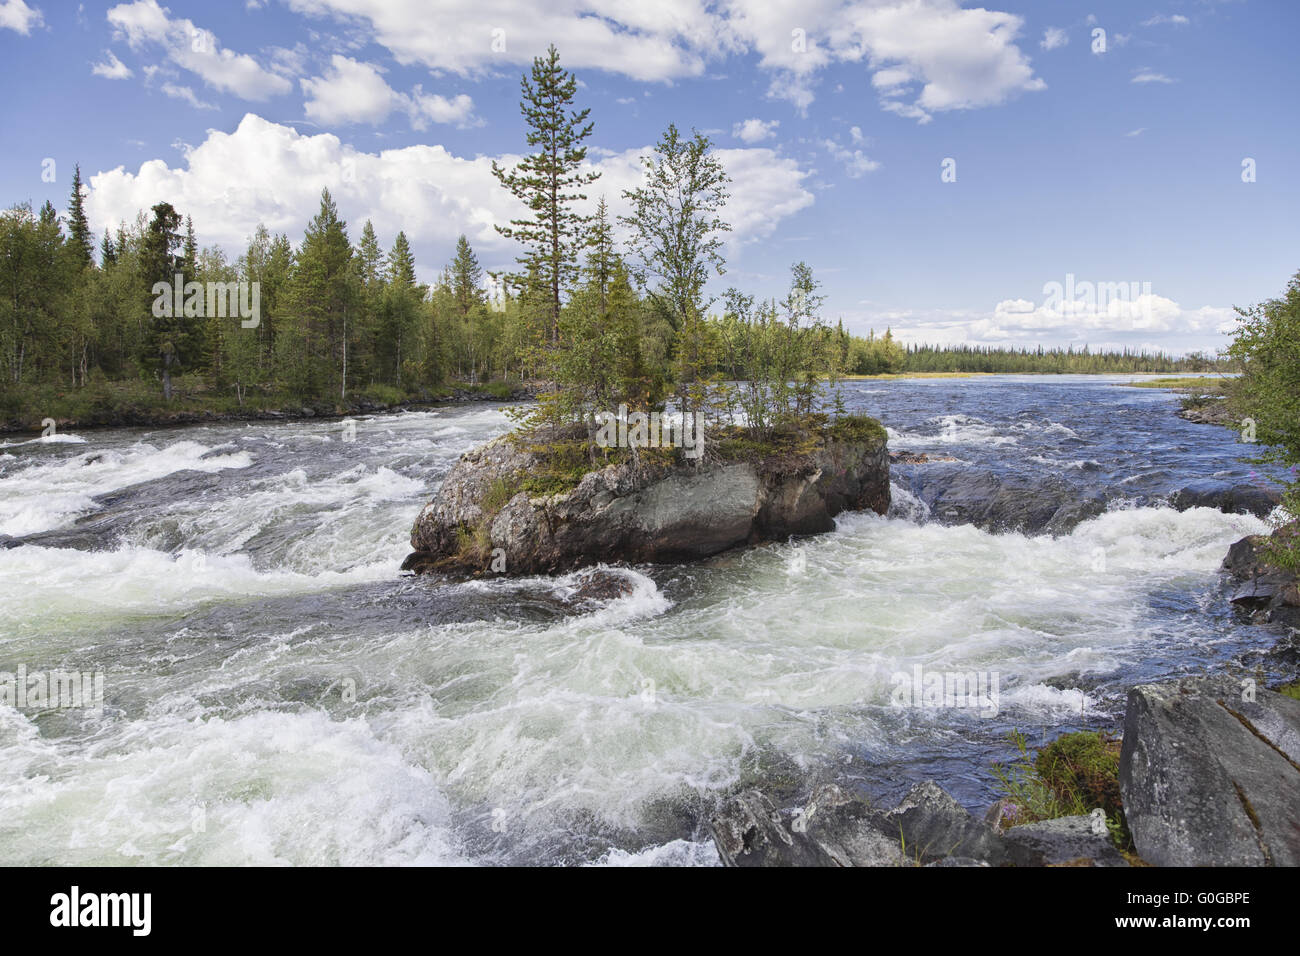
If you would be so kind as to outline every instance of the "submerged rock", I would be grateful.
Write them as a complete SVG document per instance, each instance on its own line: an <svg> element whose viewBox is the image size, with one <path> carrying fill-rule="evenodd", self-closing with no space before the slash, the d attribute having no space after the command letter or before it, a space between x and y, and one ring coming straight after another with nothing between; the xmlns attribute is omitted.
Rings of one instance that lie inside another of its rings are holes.
<svg viewBox="0 0 1300 956"><path fill-rule="evenodd" d="M1187 678L1174 682L1138 686L1129 691L1120 768L1120 783L1125 815L1139 855L1152 864L1171 866L1300 865L1300 701L1227 678Z"/></svg>
<svg viewBox="0 0 1300 956"><path fill-rule="evenodd" d="M1084 492L1060 478L1041 479L1023 476L1001 476L985 470L962 469L927 472L924 477L914 478L914 492L929 508L932 515L943 524L972 524L984 530L996 533L1005 532L1065 534L1083 521L1101 514L1106 509L1106 501L1099 492Z"/></svg>
<svg viewBox="0 0 1300 956"><path fill-rule="evenodd" d="M1259 517L1266 517L1280 504L1280 493L1275 489L1246 483L1230 486L1210 480L1206 480L1188 486L1174 493L1170 498L1170 505L1180 512L1198 507L1207 507L1231 514L1249 513Z"/></svg>
<svg viewBox="0 0 1300 956"><path fill-rule="evenodd" d="M765 460L664 464L614 464L585 474L574 489L547 496L533 496L519 486L541 466L536 453L506 436L463 455L415 523L405 570L491 571L513 575L561 572L604 561L669 562L703 558L740 545L830 531L837 513L852 510L887 511L890 498L889 463L883 428L877 437L848 441L820 438L810 452Z"/></svg>

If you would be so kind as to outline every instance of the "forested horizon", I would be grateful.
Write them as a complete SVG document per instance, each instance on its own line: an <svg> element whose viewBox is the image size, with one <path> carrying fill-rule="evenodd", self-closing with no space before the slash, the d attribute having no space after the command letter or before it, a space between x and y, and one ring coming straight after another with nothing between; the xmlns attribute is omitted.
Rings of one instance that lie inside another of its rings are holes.
<svg viewBox="0 0 1300 956"><path fill-rule="evenodd" d="M498 274L505 294L489 301L483 268L465 235L433 283L420 283L407 233L380 239L369 219L358 228L342 219L328 187L298 242L259 225L233 261L219 246L200 244L202 226L161 196L155 206L97 237L90 233L79 166L63 215L48 200L37 210L23 202L0 214L0 420L141 406L166 409L178 399L220 412L314 402L344 410L362 399L386 404L438 399L455 383L550 381L569 398L566 414L590 415L594 402L658 407L674 395L683 407L699 401L711 382L782 379L775 402L784 409L786 383L833 380L848 375L1001 372L1201 372L1235 368L1233 358L1077 348L901 345L889 329L857 336L821 315L821 286L806 263L792 264L790 296L760 301L733 288L717 298L705 294L706 285L726 272L723 247L728 178L706 136L669 127L645 164L643 185L623 193L633 211L617 219L630 237L621 249L603 196L594 216L578 211L598 175L579 171L594 124L574 104L578 86L553 47L524 78L522 108L532 152L515 169L492 172L532 216L495 227L522 249L515 271ZM227 316L153 314L154 285L178 277L185 283L259 283L261 316L252 329Z"/></svg>

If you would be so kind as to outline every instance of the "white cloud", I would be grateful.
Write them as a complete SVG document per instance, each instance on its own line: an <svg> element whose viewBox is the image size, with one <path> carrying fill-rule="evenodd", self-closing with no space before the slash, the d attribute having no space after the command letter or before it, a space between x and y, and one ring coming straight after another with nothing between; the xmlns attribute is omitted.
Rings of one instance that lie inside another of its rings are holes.
<svg viewBox="0 0 1300 956"><path fill-rule="evenodd" d="M1134 84L1146 84L1150 83L1171 84L1175 82L1175 80L1161 73L1150 71L1140 71L1129 81Z"/></svg>
<svg viewBox="0 0 1300 956"><path fill-rule="evenodd" d="M1171 15L1156 15L1142 22L1142 26L1151 26L1167 24L1172 25L1187 25L1191 22L1187 17L1179 14Z"/></svg>
<svg viewBox="0 0 1300 956"><path fill-rule="evenodd" d="M111 51L106 51L107 61L92 64L92 74L109 79L125 79L133 76L133 71L119 60L117 56Z"/></svg>
<svg viewBox="0 0 1300 956"><path fill-rule="evenodd" d="M335 54L325 75L301 79L306 117L326 125L358 123L377 125L383 122L395 111L406 112L417 129L425 128L427 122L468 124L472 120L473 102L469 96L462 94L450 99L434 94L425 94L418 85L410 95L392 89L376 66Z"/></svg>
<svg viewBox="0 0 1300 956"><path fill-rule="evenodd" d="M1127 137L1137 137L1141 135L1147 129L1144 127L1140 127L1123 134Z"/></svg>
<svg viewBox="0 0 1300 956"><path fill-rule="evenodd" d="M871 72L894 78L884 109L925 122L933 112L993 106L1020 92L1045 88L1014 41L1024 21L1016 15L980 8L964 9L957 0L669 0L651 4L624 0L552 0L544 4L519 5L515 0L441 0L437 17L430 17L426 0L287 0L292 10L314 16L331 17L366 30L403 65L420 65L465 76L525 68L554 38L562 41L564 66L575 69L596 68L648 82L702 76L709 61L735 54L758 53L760 68L770 74L767 96L788 101L803 113L813 100L817 74L834 63L863 62Z"/></svg>
<svg viewBox="0 0 1300 956"><path fill-rule="evenodd" d="M1235 328L1235 313L1231 308L1208 306L1189 309L1168 298L1146 292L1123 301L1093 302L1083 298L1049 305L1022 298L1002 300L991 311L952 309L909 309L845 312L846 325L858 332L889 327L902 343L961 344L1018 347L1039 344L1058 346L1087 344L1094 349L1141 349L1179 353L1194 349L1214 351L1223 345L1222 336Z"/></svg>
<svg viewBox="0 0 1300 956"><path fill-rule="evenodd" d="M735 124L732 130L732 135L745 143L750 144L774 137L780 122L775 120L767 121L756 118L751 118Z"/></svg>
<svg viewBox="0 0 1300 956"><path fill-rule="evenodd" d="M218 109L214 104L199 100L191 87L166 82L162 85L161 89L164 94L172 98L182 100L195 109L210 110Z"/></svg>
<svg viewBox="0 0 1300 956"><path fill-rule="evenodd" d="M852 126L850 129L850 135L853 142L860 145L865 143L865 138L859 126Z"/></svg>
<svg viewBox="0 0 1300 956"><path fill-rule="evenodd" d="M284 77L263 69L251 56L222 48L213 32L198 27L189 19L170 19L168 10L159 6L156 0L136 0L136 2L119 4L108 11L107 18L117 36L125 38L133 50L159 45L172 63L200 77L210 87L244 99L261 101L290 91L293 85Z"/></svg>
<svg viewBox="0 0 1300 956"><path fill-rule="evenodd" d="M97 231L123 220L132 221L137 212L165 199L193 217L203 242L216 242L232 254L240 253L258 221L298 242L308 221L317 211L321 187L330 188L355 240L362 222L369 217L386 242L400 229L407 231L430 278L460 233L503 266L511 262L518 249L496 233L492 225L527 214L490 174L493 157L509 168L519 156L461 158L438 146L419 145L372 153L355 150L331 134L306 135L249 113L230 134L211 129L203 142L185 152L183 165L172 168L162 159L149 160L132 173L121 166L89 177L88 212ZM771 236L782 220L812 204L813 196L802 184L808 173L770 148L719 149L716 154L733 180L724 216L734 227L727 244L733 248ZM614 215L627 211L621 190L640 184L642 148L600 156L592 167L603 175L588 191L590 207L604 194Z"/></svg>
<svg viewBox="0 0 1300 956"><path fill-rule="evenodd" d="M383 122L400 105L399 96L385 81L376 67L336 54L331 59L330 68L324 76L300 79L306 116L315 121L328 124L366 123L377 124Z"/></svg>
<svg viewBox="0 0 1300 956"><path fill-rule="evenodd" d="M43 25L43 13L38 9L30 7L22 0L0 0L0 29L9 29L24 35L29 35L32 27Z"/></svg>
<svg viewBox="0 0 1300 956"><path fill-rule="evenodd" d="M292 10L316 16L331 16L352 24L367 24L376 42L388 48L401 65L422 64L432 69L466 75L530 65L534 56L542 54L553 39L562 45L565 64L570 67L594 67L649 81L702 75L707 57L730 44L723 21L698 0L664 0L654 3L636 3L623 0L553 0L547 3L520 4L514 0L441 0L432 16L427 0L287 0Z"/></svg>
<svg viewBox="0 0 1300 956"><path fill-rule="evenodd" d="M880 163L869 158L861 150L845 148L833 139L825 139L822 144L834 159L843 165L848 176L855 179L875 170L880 167Z"/></svg>
<svg viewBox="0 0 1300 956"><path fill-rule="evenodd" d="M1054 27L1050 27L1045 30L1043 39L1040 43L1041 48L1048 51L1062 47L1068 44L1069 40L1068 33L1063 29Z"/></svg>

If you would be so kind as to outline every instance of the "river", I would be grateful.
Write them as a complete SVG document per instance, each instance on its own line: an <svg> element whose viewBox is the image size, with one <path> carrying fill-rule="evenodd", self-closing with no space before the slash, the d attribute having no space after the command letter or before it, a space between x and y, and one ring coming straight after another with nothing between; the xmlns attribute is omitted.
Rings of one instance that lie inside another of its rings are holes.
<svg viewBox="0 0 1300 956"><path fill-rule="evenodd" d="M845 515L826 536L728 554L694 566L621 568L631 592L605 601L575 596L583 576L459 583L400 575L412 520L461 453L510 427L500 408L477 404L357 419L354 437L337 421L225 424L165 430L106 429L0 444L0 647L0 671L97 671L104 677L103 708L0 708L0 864L717 864L703 823L718 797L744 784L797 798L817 782L834 781L886 802L931 777L977 813L997 798L990 764L1013 754L1006 734L1019 728L1035 743L1065 730L1116 726L1128 685L1171 675L1267 665L1275 634L1231 614L1216 569L1233 540L1268 527L1259 517L1167 507L1166 495L1195 481L1260 482L1231 432L1178 419L1170 392L1116 387L1132 377L993 376L849 383L846 401L886 422L892 447L960 459L897 469L891 515ZM1110 501L1105 513L1060 536L995 533L933 519L910 488L922 469L973 467L1071 482ZM928 670L996 673L998 712L891 706L894 674Z"/></svg>

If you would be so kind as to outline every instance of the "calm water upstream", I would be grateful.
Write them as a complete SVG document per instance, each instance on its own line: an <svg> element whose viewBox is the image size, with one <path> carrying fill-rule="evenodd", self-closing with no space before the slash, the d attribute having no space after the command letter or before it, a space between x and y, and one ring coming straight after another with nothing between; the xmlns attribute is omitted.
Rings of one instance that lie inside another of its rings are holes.
<svg viewBox="0 0 1300 956"><path fill-rule="evenodd" d="M1114 725L1129 684L1168 675L1253 664L1277 638L1228 612L1215 570L1232 540L1267 527L1257 517L1164 507L1162 497L1195 481L1256 481L1229 431L1182 422L1169 392L1115 387L1118 377L993 377L852 383L849 405L879 416L890 428L891 448L950 455L961 461L897 469L893 514L844 516L835 533L686 566L625 568L630 594L594 604L573 598L580 576L457 584L399 575L412 520L459 455L509 426L499 409L474 405L361 419L351 443L338 422L232 424L171 430L105 429L28 442L0 440L0 531L14 547L0 548L0 671L102 670L104 711L0 709L0 863L160 864L717 863L702 823L717 797L744 783L795 795L830 779L886 800L930 776L977 812L994 800L990 762L1008 757L1010 728L1049 737L1061 730ZM1111 499L1108 511L1062 537L995 534L933 521L908 489L921 468L971 468L1065 480ZM891 675L918 665L937 671L997 671L1000 713L890 707Z"/></svg>

